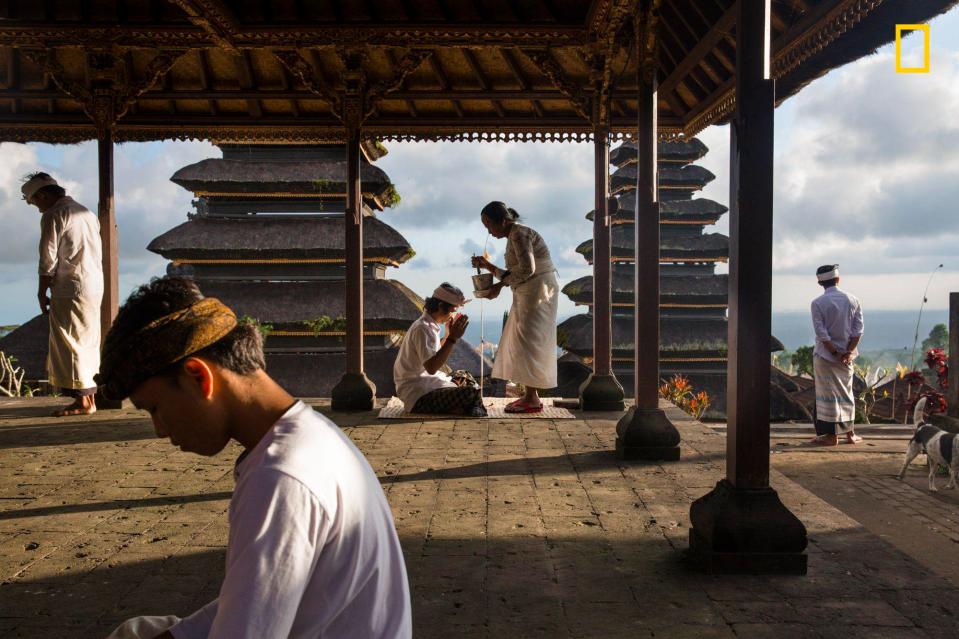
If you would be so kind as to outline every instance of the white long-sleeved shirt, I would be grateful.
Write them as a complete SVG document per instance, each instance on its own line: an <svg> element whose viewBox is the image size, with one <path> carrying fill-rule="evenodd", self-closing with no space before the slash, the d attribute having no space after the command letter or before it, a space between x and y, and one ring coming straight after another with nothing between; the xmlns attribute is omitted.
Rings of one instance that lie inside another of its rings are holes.
<svg viewBox="0 0 959 639"><path fill-rule="evenodd" d="M74 297L103 292L102 251L99 222L97 216L68 196L64 196L42 213L38 273L42 276L52 276L51 297Z"/></svg>
<svg viewBox="0 0 959 639"><path fill-rule="evenodd" d="M824 343L831 342L842 351L847 349L851 338L862 336L864 327L862 310L859 300L854 296L838 288L838 285L829 288L811 303L811 312L816 341L814 355L830 361L838 361L838 357L829 352Z"/></svg>
<svg viewBox="0 0 959 639"><path fill-rule="evenodd" d="M530 279L535 275L555 271L548 248L542 237L534 230L522 224L516 223L510 229L505 255L505 270L497 267L494 274L510 287L514 288Z"/></svg>
<svg viewBox="0 0 959 639"><path fill-rule="evenodd" d="M404 404L406 411L412 411L417 401L424 395L432 391L447 387L456 387L450 377L441 371L431 374L426 371L424 363L440 350L440 325L425 311L422 316L411 325L404 337L395 361L393 370L397 396Z"/></svg>
<svg viewBox="0 0 959 639"><path fill-rule="evenodd" d="M410 597L404 560L388 504L374 472L354 444L332 422L298 401L235 467L236 485L229 509L230 526L225 575L218 598L170 629L176 639L312 639L319 638L408 639L412 635Z"/></svg>

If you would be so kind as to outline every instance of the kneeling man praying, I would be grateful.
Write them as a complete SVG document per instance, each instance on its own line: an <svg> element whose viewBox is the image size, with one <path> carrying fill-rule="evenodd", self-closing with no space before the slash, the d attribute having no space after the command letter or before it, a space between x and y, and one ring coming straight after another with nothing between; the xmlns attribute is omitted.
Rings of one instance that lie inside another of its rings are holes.
<svg viewBox="0 0 959 639"><path fill-rule="evenodd" d="M469 323L468 316L456 314L458 308L468 302L460 289L444 281L425 301L423 315L412 324L405 335L394 365L394 378L397 395L404 405L407 412L418 413L465 415L480 417L486 416L487 412L483 405L480 389L469 377L452 377L440 370L449 358L457 341L463 336ZM447 324L446 338L440 339L442 324Z"/></svg>

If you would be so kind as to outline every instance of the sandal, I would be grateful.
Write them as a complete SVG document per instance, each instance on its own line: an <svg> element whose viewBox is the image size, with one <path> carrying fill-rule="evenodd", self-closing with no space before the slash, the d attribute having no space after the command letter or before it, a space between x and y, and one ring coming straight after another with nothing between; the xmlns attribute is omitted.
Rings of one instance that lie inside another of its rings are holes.
<svg viewBox="0 0 959 639"><path fill-rule="evenodd" d="M505 413L520 413L529 414L542 412L543 408L543 404L541 402L539 405L533 406L526 404L521 401L508 405L505 409Z"/></svg>

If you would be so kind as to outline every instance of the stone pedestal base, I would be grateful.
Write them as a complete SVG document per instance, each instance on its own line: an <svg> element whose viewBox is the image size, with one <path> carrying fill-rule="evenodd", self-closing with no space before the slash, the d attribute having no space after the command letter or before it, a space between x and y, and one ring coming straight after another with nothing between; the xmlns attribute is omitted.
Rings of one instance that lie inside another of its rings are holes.
<svg viewBox="0 0 959 639"><path fill-rule="evenodd" d="M616 457L625 460L653 460L676 461L680 456L679 444L680 440L679 432L666 416L662 409L648 409L632 407L617 424Z"/></svg>
<svg viewBox="0 0 959 639"><path fill-rule="evenodd" d="M601 375L591 374L579 388L580 409L584 411L625 411L624 397L625 393L623 388L614 375Z"/></svg>
<svg viewBox="0 0 959 639"><path fill-rule="evenodd" d="M941 414L933 414L930 418L930 422L933 426L952 433L959 433L959 418Z"/></svg>
<svg viewBox="0 0 959 639"><path fill-rule="evenodd" d="M807 573L807 557L805 551L807 544L806 529L796 516L783 505L775 490L768 488L752 490L738 489L724 479L709 493L695 501L690 507L690 557L695 566L708 573L717 574L780 574L803 575Z"/></svg>
<svg viewBox="0 0 959 639"><path fill-rule="evenodd" d="M373 410L376 387L364 373L346 373L331 391L331 409L337 411L368 411Z"/></svg>

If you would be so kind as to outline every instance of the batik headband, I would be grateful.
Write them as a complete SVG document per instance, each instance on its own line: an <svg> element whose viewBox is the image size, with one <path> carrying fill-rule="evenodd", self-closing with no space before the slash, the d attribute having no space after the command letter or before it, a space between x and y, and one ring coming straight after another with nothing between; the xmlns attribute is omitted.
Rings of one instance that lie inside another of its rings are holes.
<svg viewBox="0 0 959 639"><path fill-rule="evenodd" d="M118 401L126 398L142 383L179 361L210 346L231 332L238 325L234 311L215 298L205 298L189 306L157 319L134 331L122 334L112 330L108 333L102 351L100 372L95 379L105 398Z"/></svg>
<svg viewBox="0 0 959 639"><path fill-rule="evenodd" d="M835 279L839 277L839 270L837 264L832 270L822 273L817 274L817 280L820 282L827 281Z"/></svg>

